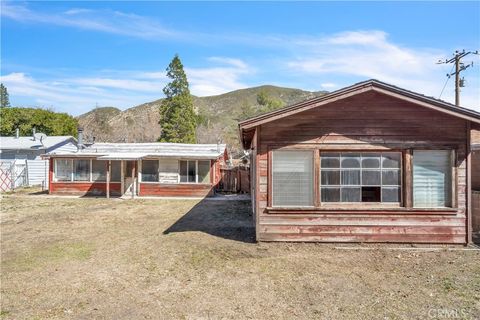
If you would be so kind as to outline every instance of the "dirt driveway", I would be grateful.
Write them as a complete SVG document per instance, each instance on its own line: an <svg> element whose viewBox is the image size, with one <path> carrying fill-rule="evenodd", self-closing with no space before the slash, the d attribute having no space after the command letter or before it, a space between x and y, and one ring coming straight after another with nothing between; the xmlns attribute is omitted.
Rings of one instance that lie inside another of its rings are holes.
<svg viewBox="0 0 480 320"><path fill-rule="evenodd" d="M407 251L384 245L373 246L357 245L352 250L343 246L318 244L254 243L249 201L235 201L80 199L52 198L41 196L12 195L1 199L1 319L327 319L445 319L450 318L475 319L480 317L480 252L471 250Z"/></svg>

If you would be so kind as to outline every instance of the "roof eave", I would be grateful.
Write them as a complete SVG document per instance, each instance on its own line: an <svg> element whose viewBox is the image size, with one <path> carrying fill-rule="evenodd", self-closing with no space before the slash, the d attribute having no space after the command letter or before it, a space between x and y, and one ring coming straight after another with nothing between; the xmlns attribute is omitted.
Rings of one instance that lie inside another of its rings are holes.
<svg viewBox="0 0 480 320"><path fill-rule="evenodd" d="M249 129L267 122L273 121L287 116L293 113L298 113L323 105L333 102L339 99L343 99L353 95L372 90L393 96L394 95L401 99L408 100L413 103L420 104L426 107L474 122L480 123L480 113L453 105L436 99L424 96L420 94L397 87L375 80L368 80L333 92L324 96L315 98L298 103L285 108L280 109L264 114L239 122L239 127L240 131Z"/></svg>

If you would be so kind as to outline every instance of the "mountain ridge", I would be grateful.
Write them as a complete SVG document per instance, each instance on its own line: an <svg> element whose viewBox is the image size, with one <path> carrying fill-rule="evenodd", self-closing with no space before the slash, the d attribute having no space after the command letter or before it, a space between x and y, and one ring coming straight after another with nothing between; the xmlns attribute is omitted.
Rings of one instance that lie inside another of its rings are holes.
<svg viewBox="0 0 480 320"><path fill-rule="evenodd" d="M234 149L239 149L237 126L238 121L242 116L243 110L249 108L256 115L262 112L257 100L258 95L262 93L273 99L280 101L282 107L326 94L326 91L307 91L299 89L282 87L270 85L264 85L255 87L240 89L218 95L201 97L193 96L195 110L202 120L197 130L197 143L215 143L219 142L226 143ZM78 116L79 125L83 127L85 138L90 141L94 139L98 142L155 142L160 135L160 127L158 123L160 118L159 109L163 98L148 102L123 110L113 107L98 107Z"/></svg>

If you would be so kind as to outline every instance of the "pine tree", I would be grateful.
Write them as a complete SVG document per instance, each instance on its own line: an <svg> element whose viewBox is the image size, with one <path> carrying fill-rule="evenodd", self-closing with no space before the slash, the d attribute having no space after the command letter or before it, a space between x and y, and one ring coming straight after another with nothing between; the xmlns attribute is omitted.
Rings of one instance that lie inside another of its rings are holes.
<svg viewBox="0 0 480 320"><path fill-rule="evenodd" d="M0 85L0 107L10 107L9 96L7 89L3 84L2 82Z"/></svg>
<svg viewBox="0 0 480 320"><path fill-rule="evenodd" d="M160 115L161 135L159 139L160 142L189 143L196 143L196 123L197 117L194 110L193 99L190 93L188 81L179 56L175 55L171 62L166 70L168 78L173 80L166 85L163 91L166 96L160 107Z"/></svg>

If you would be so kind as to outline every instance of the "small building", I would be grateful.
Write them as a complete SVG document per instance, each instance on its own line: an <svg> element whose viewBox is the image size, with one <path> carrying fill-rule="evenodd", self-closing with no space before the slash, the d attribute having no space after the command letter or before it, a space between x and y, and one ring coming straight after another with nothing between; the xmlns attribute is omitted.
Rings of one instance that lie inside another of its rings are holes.
<svg viewBox="0 0 480 320"><path fill-rule="evenodd" d="M18 136L18 130L16 136L0 136L0 191L5 191L24 186L33 186L40 185L45 188L48 186L48 179L49 165L48 161L42 159L41 156L50 152L60 152L65 153L77 151L76 140L73 136L47 136L41 133L33 133L32 136Z"/></svg>
<svg viewBox="0 0 480 320"><path fill-rule="evenodd" d="M81 145L77 152L73 153L52 152L44 156L50 159L50 179L49 194L56 194L122 196L126 194L132 196L183 196L201 197L213 195L220 178L220 168L228 159L226 145L220 144L188 144L166 143L94 143L89 145Z"/></svg>
<svg viewBox="0 0 480 320"><path fill-rule="evenodd" d="M457 106L375 80L369 80L322 96L240 122L239 127L243 147L251 153L251 178L253 206L257 241L375 242L466 244L472 241L472 144L480 142L480 113Z"/></svg>
<svg viewBox="0 0 480 320"><path fill-rule="evenodd" d="M0 159L3 161L26 160L40 160L42 155L51 152L71 152L77 150L75 137L69 136L47 136L38 134L34 134L31 136L0 136Z"/></svg>

